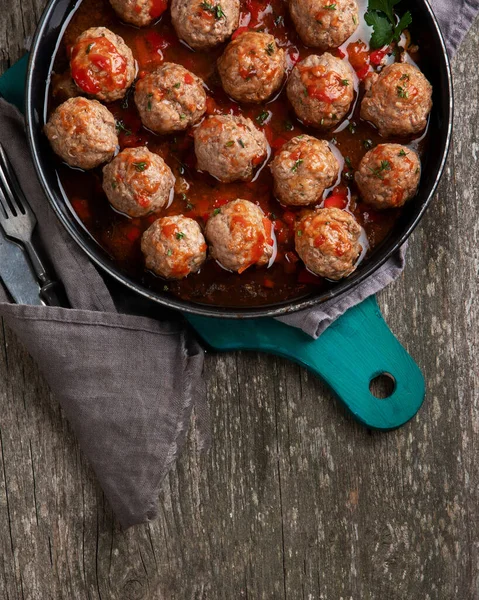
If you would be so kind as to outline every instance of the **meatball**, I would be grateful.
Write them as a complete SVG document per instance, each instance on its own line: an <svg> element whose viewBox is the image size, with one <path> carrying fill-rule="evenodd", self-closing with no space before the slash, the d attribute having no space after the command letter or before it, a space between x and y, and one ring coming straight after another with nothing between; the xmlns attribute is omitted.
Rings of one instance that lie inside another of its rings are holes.
<svg viewBox="0 0 479 600"><path fill-rule="evenodd" d="M295 239L296 250L308 269L316 275L336 281L348 276L356 269L356 264L362 250L359 240L362 232L361 227L350 213L336 208L323 208L306 214L297 225Z"/></svg>
<svg viewBox="0 0 479 600"><path fill-rule="evenodd" d="M138 27L143 27L149 25L154 21L158 19L168 7L168 0L110 0L110 3L120 18L125 22L130 23Z"/></svg>
<svg viewBox="0 0 479 600"><path fill-rule="evenodd" d="M415 152L407 147L397 144L382 144L367 153L362 160L359 169L355 175L355 179L361 194L362 200L378 209L401 207L416 195L421 175L421 166L419 157Z"/></svg>
<svg viewBox="0 0 479 600"><path fill-rule="evenodd" d="M288 97L299 119L308 125L323 129L328 129L338 124L347 114L350 109L354 96L354 75L348 63L327 53L320 56L310 56L294 67L287 88Z"/></svg>
<svg viewBox="0 0 479 600"><path fill-rule="evenodd" d="M340 166L329 146L328 142L309 136L303 135L293 139L282 148L271 164L271 169L274 179L274 188L276 197L284 204L288 205L303 206L314 204L321 200L325 190L333 185L338 180Z"/></svg>
<svg viewBox="0 0 479 600"><path fill-rule="evenodd" d="M194 135L195 141L195 149L198 162L198 170L206 171L222 182L231 182L239 180L246 181L251 179L254 168L260 164L266 159L268 150L267 140L263 133L258 130L250 119L228 115L215 115L207 118L196 130Z"/></svg>
<svg viewBox="0 0 479 600"><path fill-rule="evenodd" d="M302 40L306 45L326 50L330 48L336 48L343 44L357 29L359 22L359 12L356 0L335 0L334 4L319 0L290 0L289 5L291 17Z"/></svg>
<svg viewBox="0 0 479 600"><path fill-rule="evenodd" d="M70 65L73 79L81 91L99 100L110 102L123 98L135 79L136 73L136 63L131 51L122 38L104 27L89 28L78 37L72 49Z"/></svg>
<svg viewBox="0 0 479 600"><path fill-rule="evenodd" d="M223 54L218 61L218 69L223 87L227 94L239 102L260 103L271 97L281 86L285 73L285 55L284 50L278 47L273 36L265 33L250 31L241 35L229 44Z"/></svg>
<svg viewBox="0 0 479 600"><path fill-rule="evenodd" d="M174 175L161 157L151 152L145 147L138 148L128 148L123 151L109 164L103 168L103 188L110 202L115 209L132 217L140 217L159 210L167 205L172 195L175 182Z"/></svg>
<svg viewBox="0 0 479 600"><path fill-rule="evenodd" d="M423 131L427 124L427 119L432 107L432 87L425 77L417 67L404 63L395 63L383 69L382 73L372 75L367 81L367 90L361 105L361 118L371 122L378 128L381 135L385 137L392 136L405 136L417 134Z"/></svg>
<svg viewBox="0 0 479 600"><path fill-rule="evenodd" d="M240 9L240 0L211 0L207 2L200 0L172 0L171 7L171 13L172 21L178 37L185 41L191 47L198 50L210 48L222 43L233 34L239 25Z"/></svg>
<svg viewBox="0 0 479 600"><path fill-rule="evenodd" d="M263 266L268 264L274 253L274 241L272 235L272 224L260 208L251 202L241 199L229 203L216 211L214 216L210 218L206 226L206 237L210 245L210 253L226 270L242 273L252 266Z"/></svg>
<svg viewBox="0 0 479 600"><path fill-rule="evenodd" d="M153 223L149 229L143 234L141 246L145 259L147 268L163 278L176 280L183 279L192 273L198 272L206 260L207 256L207 247L205 239L197 222L192 219L181 216L173 216L159 219Z"/></svg>
<svg viewBox="0 0 479 600"><path fill-rule="evenodd" d="M87 99L83 97L78 97L67 100L54 111L45 127L45 132L55 153L63 159L68 165L86 170L94 168L112 159L118 147L118 139L115 119L108 109L95 100Z"/></svg>
<svg viewBox="0 0 479 600"><path fill-rule="evenodd" d="M201 119L206 110L206 95L202 80L182 66L174 63L165 63L153 72L147 74L136 83L135 101L143 124L149 129L157 133L166 134L177 131L182 131L195 124Z"/></svg>

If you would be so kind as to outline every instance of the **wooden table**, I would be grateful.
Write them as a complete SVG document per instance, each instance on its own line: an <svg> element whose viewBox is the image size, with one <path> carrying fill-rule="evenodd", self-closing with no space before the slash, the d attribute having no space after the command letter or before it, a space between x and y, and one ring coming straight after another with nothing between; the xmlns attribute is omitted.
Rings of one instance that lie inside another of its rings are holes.
<svg viewBox="0 0 479 600"><path fill-rule="evenodd" d="M292 364L269 356L240 354L207 357L206 375L214 429L214 446L207 456L198 455L192 434L187 449L162 489L160 518L156 522L122 533L60 409L28 355L5 327L0 333L0 449L0 599L202 600L232 599L377 600L471 600L479 598L479 277L479 185L477 176L479 113L479 21L454 62L457 109L454 146L438 196L412 241L405 276L380 296L381 306L392 328L422 368L428 383L427 403L417 419L401 430L390 434L374 434L352 422L322 383ZM26 51L45 0L4 1L0 16L0 69L5 69Z"/></svg>

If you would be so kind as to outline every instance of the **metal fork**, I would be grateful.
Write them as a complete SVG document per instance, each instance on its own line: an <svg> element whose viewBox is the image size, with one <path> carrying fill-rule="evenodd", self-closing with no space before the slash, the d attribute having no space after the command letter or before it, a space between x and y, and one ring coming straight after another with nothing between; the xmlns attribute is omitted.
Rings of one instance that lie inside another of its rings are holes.
<svg viewBox="0 0 479 600"><path fill-rule="evenodd" d="M40 284L40 296L46 304L54 306L68 306L66 295L61 284L53 279L50 275L33 240L33 236L37 223L37 219L24 194L8 157L0 142L0 225L8 238L23 247L27 254L34 272Z"/></svg>

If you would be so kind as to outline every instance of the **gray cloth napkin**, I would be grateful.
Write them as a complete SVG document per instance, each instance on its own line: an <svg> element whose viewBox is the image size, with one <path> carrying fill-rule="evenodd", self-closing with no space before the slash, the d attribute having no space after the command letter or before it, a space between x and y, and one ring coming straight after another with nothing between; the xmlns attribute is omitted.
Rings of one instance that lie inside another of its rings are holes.
<svg viewBox="0 0 479 600"><path fill-rule="evenodd" d="M63 282L73 309L67 309L11 305L0 286L0 316L4 317L37 362L68 417L114 511L123 526L127 527L154 519L158 511L158 492L162 481L181 450L194 405L201 430L207 431L208 419L202 375L204 353L179 316L144 304L137 298L138 314L122 314L123 299L129 292L122 287L111 293L103 278L62 228L51 210L36 178L24 135L22 116L11 106L0 100L0 139L6 148L39 221L40 234L57 273ZM404 267L404 248L376 274L349 294L316 308L289 316L281 320L316 337L348 309L381 290L400 275ZM452 20L450 3L446 0L434 0L432 4L446 33L449 50L454 52L479 9L479 0L464 0L457 2ZM204 445L208 442L206 434L199 442Z"/></svg>

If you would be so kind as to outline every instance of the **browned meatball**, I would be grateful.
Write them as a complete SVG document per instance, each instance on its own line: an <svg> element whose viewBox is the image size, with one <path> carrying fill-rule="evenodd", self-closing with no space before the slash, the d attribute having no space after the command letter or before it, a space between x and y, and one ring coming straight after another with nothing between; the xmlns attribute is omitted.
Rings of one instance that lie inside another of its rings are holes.
<svg viewBox="0 0 479 600"><path fill-rule="evenodd" d="M110 3L120 18L125 22L130 23L138 27L143 27L149 25L160 17L164 13L168 6L168 0L110 0Z"/></svg>
<svg viewBox="0 0 479 600"><path fill-rule="evenodd" d="M330 53L326 53L321 56L310 56L294 67L287 88L288 97L299 119L308 125L323 129L328 129L338 124L347 114L354 98L354 75L350 67L346 62L334 57Z"/></svg>
<svg viewBox="0 0 479 600"><path fill-rule="evenodd" d="M229 203L216 211L214 216L209 219L206 228L206 237L210 245L210 253L226 270L242 273L252 266L263 266L269 263L274 253L274 245L272 223L266 217L261 209L253 203L246 200L239 199Z"/></svg>
<svg viewBox="0 0 479 600"><path fill-rule="evenodd" d="M195 148L199 170L208 172L222 182L230 182L241 180L246 181L251 179L255 167L262 163L266 159L268 146L267 141L263 133L258 130L250 119L228 115L209 116L195 131Z"/></svg>
<svg viewBox="0 0 479 600"><path fill-rule="evenodd" d="M406 136L420 133L426 128L428 116L432 108L432 87L418 68L412 65L404 63L395 63L383 69L382 73L373 75L366 81L367 91L362 102L361 111L361 117L373 123L384 137L393 136Z"/></svg>
<svg viewBox="0 0 479 600"><path fill-rule="evenodd" d="M303 135L293 139L282 148L271 164L271 168L274 179L274 186L276 197L284 204L289 205L304 206L314 204L321 200L325 190L333 185L338 179L340 166L329 146L328 142L307 135Z"/></svg>
<svg viewBox="0 0 479 600"><path fill-rule="evenodd" d="M362 199L367 203L379 209L400 207L416 195L421 175L421 166L419 157L414 151L405 146L397 144L382 144L367 153L362 160L355 177Z"/></svg>
<svg viewBox="0 0 479 600"><path fill-rule="evenodd" d="M143 235L141 245L143 254L145 255L146 267L158 275L167 279L179 280L199 271L207 258L207 247L205 239L197 222L192 219L181 216L159 218Z"/></svg>
<svg viewBox="0 0 479 600"><path fill-rule="evenodd" d="M271 97L281 86L285 73L285 55L284 50L278 47L273 36L268 34L251 31L242 34L229 44L224 53L218 61L218 68L223 87L228 95L240 102L260 103Z"/></svg>
<svg viewBox="0 0 479 600"><path fill-rule="evenodd" d="M98 27L86 30L77 39L72 49L70 65L73 79L78 87L85 93L105 102L112 102L124 97L135 79L137 66L131 51L122 38L104 27Z"/></svg>
<svg viewBox="0 0 479 600"><path fill-rule="evenodd" d="M178 36L194 49L206 49L222 43L231 36L239 24L240 10L240 0L210 0L206 2L202 0L172 0L171 7L172 21Z"/></svg>
<svg viewBox="0 0 479 600"><path fill-rule="evenodd" d="M172 172L161 157L151 152L145 147L130 149L125 149L109 164L103 168L103 188L111 204L119 211L133 217L140 217L159 210L168 205L173 193L175 178Z"/></svg>
<svg viewBox="0 0 479 600"><path fill-rule="evenodd" d="M135 101L143 124L149 129L157 133L164 134L185 130L199 121L206 111L206 94L201 79L180 65L173 63L165 63L155 71L147 74L137 82L135 93Z"/></svg>
<svg viewBox="0 0 479 600"><path fill-rule="evenodd" d="M360 243L361 227L350 213L336 208L323 208L306 214L297 225L295 239L296 250L308 269L316 275L333 280L339 280L350 275L356 268L356 264L362 250Z"/></svg>
<svg viewBox="0 0 479 600"><path fill-rule="evenodd" d="M289 6L292 19L301 38L306 45L326 50L330 48L336 48L343 44L357 29L359 22L359 12L356 0L335 0L334 3L323 0L290 0Z"/></svg>
<svg viewBox="0 0 479 600"><path fill-rule="evenodd" d="M87 170L92 169L112 159L118 147L118 139L115 119L108 109L95 100L90 100L83 97L75 97L62 104L54 111L45 127L45 132L56 154L60 156L70 166Z"/></svg>

